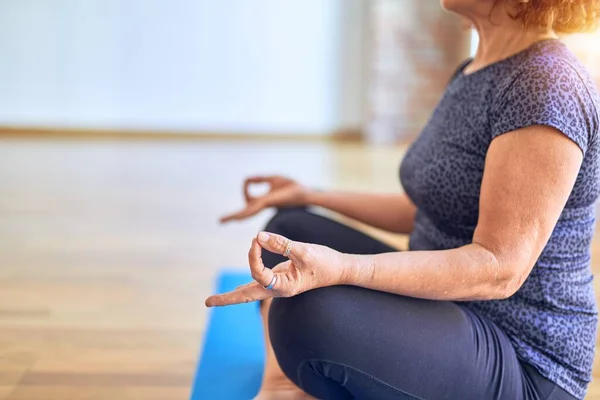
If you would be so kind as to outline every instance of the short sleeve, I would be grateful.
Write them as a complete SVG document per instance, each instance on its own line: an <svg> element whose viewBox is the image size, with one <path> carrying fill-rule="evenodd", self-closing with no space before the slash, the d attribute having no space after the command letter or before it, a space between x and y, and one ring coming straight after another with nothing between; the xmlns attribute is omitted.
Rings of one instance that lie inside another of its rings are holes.
<svg viewBox="0 0 600 400"><path fill-rule="evenodd" d="M599 124L597 107L590 93L590 89L574 68L566 62L561 60L538 60L522 67L517 75L501 93L493 108L491 125L492 139L504 133L535 125L543 125L553 127L568 137L578 145L585 155L591 137L595 134Z"/></svg>
<svg viewBox="0 0 600 400"><path fill-rule="evenodd" d="M463 71L467 65L471 63L473 59L472 58L468 58L461 63L460 64L456 69L451 76L451 77L448 82L448 85L452 84L463 72Z"/></svg>

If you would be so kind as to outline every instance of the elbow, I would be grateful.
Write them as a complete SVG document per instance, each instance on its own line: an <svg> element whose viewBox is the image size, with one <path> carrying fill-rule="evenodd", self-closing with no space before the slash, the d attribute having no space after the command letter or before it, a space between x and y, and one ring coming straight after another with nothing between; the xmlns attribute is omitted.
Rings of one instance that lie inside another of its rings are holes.
<svg viewBox="0 0 600 400"><path fill-rule="evenodd" d="M518 257L500 257L490 250L486 249L486 264L489 268L488 283L486 292L485 300L501 300L506 299L512 296L521 288L533 266L528 262L516 259Z"/></svg>
<svg viewBox="0 0 600 400"><path fill-rule="evenodd" d="M490 300L501 300L509 298L515 294L519 289L523 283L515 274L507 274L507 276L502 279L494 285L493 296Z"/></svg>
<svg viewBox="0 0 600 400"><path fill-rule="evenodd" d="M494 299L499 300L507 299L512 296L521 288L533 266L533 265L530 266L526 263L513 262L513 263L503 265L499 264L499 272L493 284L494 288Z"/></svg>

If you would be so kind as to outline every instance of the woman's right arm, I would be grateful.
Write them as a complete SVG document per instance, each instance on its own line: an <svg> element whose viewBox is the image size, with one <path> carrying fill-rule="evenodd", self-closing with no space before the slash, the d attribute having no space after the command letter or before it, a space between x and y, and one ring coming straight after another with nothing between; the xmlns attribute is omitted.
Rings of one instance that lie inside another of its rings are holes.
<svg viewBox="0 0 600 400"><path fill-rule="evenodd" d="M294 180L279 176L259 176L246 179L243 189L246 204L245 208L221 218L222 223L249 218L266 208L275 207L319 206L333 211L371 226L391 232L408 234L412 232L416 212L416 208L406 194L381 194L359 193L329 192L314 191L299 184ZM260 196L255 196L251 194L249 189L252 184L267 184L269 188L268 192Z"/></svg>
<svg viewBox="0 0 600 400"><path fill-rule="evenodd" d="M394 194L353 193L338 192L326 192L310 191L306 196L306 204L322 207L377 228L396 233L408 234L412 232L417 208L408 197L405 193Z"/></svg>

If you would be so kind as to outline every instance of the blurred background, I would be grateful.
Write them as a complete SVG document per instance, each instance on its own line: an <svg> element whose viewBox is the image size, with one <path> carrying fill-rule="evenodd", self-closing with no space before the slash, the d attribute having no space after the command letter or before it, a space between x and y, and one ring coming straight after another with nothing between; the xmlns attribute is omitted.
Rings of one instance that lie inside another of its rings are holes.
<svg viewBox="0 0 600 400"><path fill-rule="evenodd" d="M284 174L314 187L372 191L399 191L398 167L407 144L416 137L456 67L476 49L477 38L463 22L441 10L437 1L385 0L0 0L0 399L188 399L206 321L205 298L211 293L214 277L221 268L245 268L250 240L269 218L269 211L245 222L219 227L218 217L242 207L241 182L252 174ZM600 34L574 36L565 39L600 81ZM381 239L399 244L406 239L370 230ZM600 398L600 387L593 383L589 398Z"/></svg>

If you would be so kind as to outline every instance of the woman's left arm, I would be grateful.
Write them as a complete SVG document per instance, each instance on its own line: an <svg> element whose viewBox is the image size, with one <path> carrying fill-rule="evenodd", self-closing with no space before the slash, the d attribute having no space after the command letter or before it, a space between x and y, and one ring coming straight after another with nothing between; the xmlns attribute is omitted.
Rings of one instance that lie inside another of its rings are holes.
<svg viewBox="0 0 600 400"><path fill-rule="evenodd" d="M547 242L567 201L575 182L582 163L583 155L578 145L554 128L538 125L503 134L492 141L487 154L480 196L479 220L471 244L451 250L437 251L418 251L372 255L357 255L352 257L354 261L344 275L345 284L353 285L420 298L447 300L484 300L508 298L519 289L529 274Z"/></svg>

